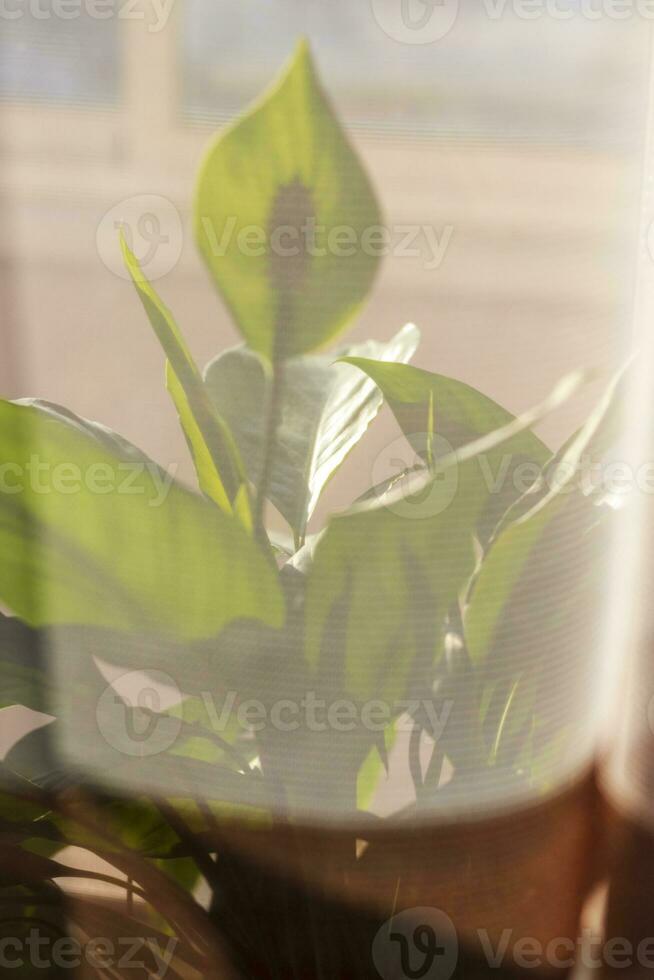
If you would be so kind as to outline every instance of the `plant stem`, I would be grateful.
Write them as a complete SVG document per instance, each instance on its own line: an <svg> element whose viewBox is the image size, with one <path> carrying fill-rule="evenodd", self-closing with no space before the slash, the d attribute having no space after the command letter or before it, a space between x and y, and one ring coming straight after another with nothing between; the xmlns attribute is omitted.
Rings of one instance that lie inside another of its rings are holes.
<svg viewBox="0 0 654 980"><path fill-rule="evenodd" d="M435 424L434 409L434 398L433 391L430 390L427 425L427 444L426 448L427 460L427 465L429 470L433 475L435 464L433 448Z"/></svg>
<svg viewBox="0 0 654 980"><path fill-rule="evenodd" d="M265 504L271 479L276 447L276 435L279 424L284 380L283 359L276 357L272 363L272 376L269 400L268 400L264 441L264 456L261 474L258 486L255 507L255 526L258 532L265 537L264 517L265 513Z"/></svg>

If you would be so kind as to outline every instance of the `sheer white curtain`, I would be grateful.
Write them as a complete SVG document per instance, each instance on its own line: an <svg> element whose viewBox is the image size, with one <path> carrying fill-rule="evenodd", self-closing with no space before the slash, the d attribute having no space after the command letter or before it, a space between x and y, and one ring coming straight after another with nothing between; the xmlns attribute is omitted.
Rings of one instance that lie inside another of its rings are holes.
<svg viewBox="0 0 654 980"><path fill-rule="evenodd" d="M451 3L452 25L423 44L399 17L395 0L365 2L185 0L173 5L142 2L133 11L99 20L87 11L63 21L44 3L41 18L25 3L0 39L3 142L0 158L3 216L1 298L5 325L0 377L3 397L42 397L119 431L188 485L195 485L193 466L163 384L163 361L121 265L115 224L130 215L137 251L164 240L157 288L177 316L199 364L238 340L226 308L218 302L195 249L191 226L192 187L199 162L213 131L237 116L277 72L300 35L308 36L323 81L376 189L390 228L420 230L418 250L391 249L368 303L353 326L352 338L387 340L409 321L423 332L416 365L466 382L517 414L542 400L564 374L579 367L590 374L578 395L540 424L537 432L553 453L578 429L633 346L634 327L647 334L646 315L634 302L638 273L651 274L641 211L649 78L650 24L635 7L623 18L580 2L525 13L521 4ZM420 816L421 825L498 818L519 807L525 824L493 826L469 846L508 870L515 844L521 874L507 880L505 893L517 896L530 874L542 876L548 848L571 866L563 919L575 916L577 892L589 879L584 841L592 823L583 784L605 731L607 670L622 691L624 662L635 652L643 661L625 698L638 705L613 766L611 790L650 822L654 789L649 624L626 652L616 649L616 623L626 618L642 626L649 609L649 583L616 607L620 572L631 573L638 557L617 533L600 554L578 548L576 516L562 521L542 557L549 572L534 585L523 618L502 634L501 660L514 666L542 658L541 708L561 736L530 785L472 779ZM325 493L311 530L368 488L381 459L396 451L398 429L386 411ZM406 761L409 735L399 736L375 784L371 811L390 816L413 802ZM339 804L318 786L315 763L304 761L306 779L317 782L315 800L298 817L338 835ZM562 624L551 619L554 597L579 589L592 573L594 588ZM390 880L405 860L420 860L404 837L379 875ZM85 763L85 745L74 728L59 746L70 764ZM494 887L486 880L472 922L482 925L494 908ZM66 647L54 639L56 676L67 677ZM354 884L358 896L374 902L375 874ZM631 541L648 550L649 527L642 516ZM557 910L543 914L543 934L556 930ZM552 807L539 818L523 813L530 804ZM425 884L425 867L416 869L415 896ZM116 665L103 654L106 677L115 677ZM533 902L523 921L539 919ZM427 5L415 0L416 24ZM452 847L465 846L450 826ZM260 857L272 858L265 837ZM459 903L464 919L472 902Z"/></svg>

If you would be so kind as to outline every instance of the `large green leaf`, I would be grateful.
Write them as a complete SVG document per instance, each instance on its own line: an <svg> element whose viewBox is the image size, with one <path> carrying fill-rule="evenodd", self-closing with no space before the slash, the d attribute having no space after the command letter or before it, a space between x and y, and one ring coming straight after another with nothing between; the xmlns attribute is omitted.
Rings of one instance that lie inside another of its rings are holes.
<svg viewBox="0 0 654 980"><path fill-rule="evenodd" d="M388 776L388 754L395 743L397 736L397 724L393 723L377 736L376 744L371 747L357 775L357 809L364 811L370 808L383 778Z"/></svg>
<svg viewBox="0 0 654 980"><path fill-rule="evenodd" d="M543 403L497 431L434 463L432 471L416 478L408 489L395 488L379 501L367 502L333 519L317 546L308 585L306 657L313 666L328 673L342 672L344 687L356 698L403 697L413 684L427 684L438 652L446 615L469 582L477 561L473 535L488 498L479 459L495 452L562 403L577 389L581 376L565 378Z"/></svg>
<svg viewBox="0 0 654 980"><path fill-rule="evenodd" d="M517 613L510 600L515 590L527 592L527 563L532 561L537 575L540 569L544 572L543 560L560 570L552 575L561 579L556 593L565 594L569 589L568 579L574 582L584 561L574 562L575 550L579 545L579 534L573 533L577 527L582 535L596 523L605 506L597 505L581 484L580 464L604 428L603 423L613 413L614 382L581 429L547 470L543 478L508 514L480 569L466 617L466 636L470 652L476 663L486 659L494 645L493 638L505 617ZM543 589L540 594L552 597L552 581ZM539 554L541 560L533 562L534 553ZM538 604L538 593L534 593L533 602ZM523 617L526 611L523 607L517 614ZM602 437L601 454L606 449ZM552 531L561 524L555 537Z"/></svg>
<svg viewBox="0 0 654 980"><path fill-rule="evenodd" d="M0 402L0 457L3 463L3 491L0 495L0 537L3 559L0 569L0 598L28 624L83 623L126 629L143 629L184 639L211 636L235 617L253 617L278 625L283 618L283 602L273 568L237 520L173 482L172 477L143 456L138 462L133 446L129 459L110 450L80 423L37 407Z"/></svg>
<svg viewBox="0 0 654 980"><path fill-rule="evenodd" d="M589 692L586 658L601 640L602 604L605 600L610 507L584 483L581 464L603 457L611 434L615 381L587 422L546 469L541 480L507 513L476 577L464 619L467 649L490 699L485 722L486 731L499 733L517 718L532 717L531 752L542 752L544 744L557 737L565 720L578 716L580 702ZM510 755L510 731L503 750ZM493 755L502 747L496 734Z"/></svg>
<svg viewBox="0 0 654 980"><path fill-rule="evenodd" d="M240 332L252 349L272 360L304 353L323 345L343 329L369 291L380 259L370 235L379 234L380 215L371 186L320 85L307 44L302 42L282 76L255 106L215 140L201 168L195 203L195 228L200 250Z"/></svg>
<svg viewBox="0 0 654 980"><path fill-rule="evenodd" d="M128 463L153 466L157 465L139 449L126 439L98 421L87 419L77 415L62 405L42 399L34 398L22 398L11 402L15 405L34 408L39 411L45 421L60 422L66 423L71 429L95 441L99 446Z"/></svg>
<svg viewBox="0 0 654 980"><path fill-rule="evenodd" d="M60 723L51 719L47 723L33 729L21 737L9 750L3 760L4 775L21 780L26 780L35 787L48 791L52 791L72 780L70 773L65 773L63 767L57 763L53 735Z"/></svg>
<svg viewBox="0 0 654 980"><path fill-rule="evenodd" d="M143 855L160 858L170 855L179 845L178 837L164 819L153 801L141 796L127 800L116 797L96 798L95 805L102 816L104 829L125 847ZM79 785L80 775L72 770L66 771L56 759L54 750L61 737L57 732L62 722L54 721L49 724L28 733L9 750L2 765L4 774L18 780L27 780L32 786L49 791L64 787L69 788ZM74 820L55 812L47 814L47 820L40 819L27 828L35 839L44 834L47 839L57 838L62 842L81 847L96 848L102 846L102 839L90 832ZM93 737L92 730L84 730L85 738Z"/></svg>
<svg viewBox="0 0 654 980"><path fill-rule="evenodd" d="M526 771L547 745L560 736L564 725L586 718L585 699L593 696L588 660L602 640L611 510L597 505L577 491L551 500L548 506L507 526L493 543L476 582L465 618L466 639L486 708L482 717L490 763L512 761L527 742L531 748L521 762Z"/></svg>
<svg viewBox="0 0 654 980"><path fill-rule="evenodd" d="M155 333L167 357L166 368L167 386L178 412L180 421L193 457L201 490L225 511L238 513L246 525L251 524L244 471L230 432L208 398L199 372L174 319L142 272L137 260L123 238L122 246L125 263Z"/></svg>
<svg viewBox="0 0 654 980"><path fill-rule="evenodd" d="M283 370L283 390L268 492L269 497L301 540L324 486L363 434L381 406L382 397L375 383L350 366L333 362L336 355L305 355L287 360ZM269 400L269 376L259 357L246 347L239 347L221 355L209 364L205 377L212 401L233 432L252 483L258 486L264 463L265 441L265 423L262 408ZM415 351L419 338L418 330L409 324L385 345L371 341L349 349L346 354L375 357L382 361L407 361Z"/></svg>
<svg viewBox="0 0 654 980"><path fill-rule="evenodd" d="M509 424L514 416L492 400L468 385L454 379L406 365L392 364L349 356L346 361L358 367L378 384L409 441L417 453L424 458L432 430L442 441L435 444L437 454L457 449L474 440ZM484 456L480 463L488 490L487 504L480 516L477 532L485 544L503 513L527 488L527 484L536 480L540 469L551 456L550 450L531 431L522 431L511 440Z"/></svg>
<svg viewBox="0 0 654 980"><path fill-rule="evenodd" d="M20 790L21 780L34 791L42 790L47 794L69 791L82 786L90 793L104 827L118 844L152 857L187 856L187 852L167 820L162 806L201 827L204 822L195 801L209 801L217 811L246 813L254 819L271 800L259 772L241 772L225 764L225 758L207 760L197 755L181 736L173 750L150 755L145 766L143 758L128 756L106 739L106 729L101 732L91 719L93 712L81 710L81 718L58 719L26 735L11 748L2 765L0 775L5 793ZM67 815L51 814L37 825L26 824L23 829L32 838L56 839L92 849L101 846L101 838L78 823L72 811ZM0 828L4 816L0 811Z"/></svg>
<svg viewBox="0 0 654 980"><path fill-rule="evenodd" d="M307 657L319 670L328 671L327 659L335 672L345 670L344 686L349 694L359 699L403 697L406 692L407 676L425 638L430 650L425 666L428 671L435 661L446 613L476 567L472 530L484 498L475 463L469 462L456 470L452 467L441 482L435 478L425 490L384 507L366 507L332 521L317 548L309 580L307 607ZM344 651L337 659L334 655L333 638ZM452 495L453 480L459 483Z"/></svg>

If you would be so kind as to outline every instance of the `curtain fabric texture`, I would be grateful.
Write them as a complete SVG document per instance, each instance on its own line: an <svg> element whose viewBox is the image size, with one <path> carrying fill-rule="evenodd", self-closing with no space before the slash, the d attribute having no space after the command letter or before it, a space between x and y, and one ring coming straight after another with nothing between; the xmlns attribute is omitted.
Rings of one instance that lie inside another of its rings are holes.
<svg viewBox="0 0 654 980"><path fill-rule="evenodd" d="M199 869L209 885L220 853L376 922L423 907L447 913L464 949L499 943L577 941L587 902L609 884L605 932L637 946L654 931L649 891L654 860L654 699L650 583L653 316L650 24L638 11L620 19L571 3L568 17L523 17L520 5L346 3L186 3L140 5L133 17L117 5L103 22L85 10L67 20L22 8L0 42L4 140L0 157L2 358L0 364L1 713L4 774L55 795L69 790L156 801L145 838L130 822L148 861L178 858L187 821L210 856ZM270 240L324 234L338 228L324 253L275 250ZM563 960L545 956L538 975L567 970ZM190 815L179 802L206 798ZM127 857L120 873L140 881Z"/></svg>

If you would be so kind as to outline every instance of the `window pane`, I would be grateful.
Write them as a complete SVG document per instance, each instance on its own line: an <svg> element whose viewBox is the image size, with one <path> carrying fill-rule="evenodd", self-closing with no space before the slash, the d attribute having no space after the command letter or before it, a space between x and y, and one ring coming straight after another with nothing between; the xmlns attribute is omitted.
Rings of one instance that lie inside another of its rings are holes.
<svg viewBox="0 0 654 980"><path fill-rule="evenodd" d="M118 23L115 17L105 20L91 17L80 4L77 18L63 20L55 16L49 4L41 4L41 15L39 19L26 9L16 8L21 16L13 20L3 20L0 41L0 96L12 101L31 100L62 103L112 104L118 99Z"/></svg>
<svg viewBox="0 0 654 980"><path fill-rule="evenodd" d="M456 22L437 43L401 43L392 35L392 13L401 0L378 0L354 4L349 0L291 0L283 4L253 0L187 0L183 8L183 107L188 116L213 119L227 119L261 91L302 34L309 37L329 93L351 128L416 137L471 134L526 138L534 136L580 142L627 137L642 124L630 96L639 68L638 57L624 57L637 32L633 17L623 23L609 18L594 20L587 18L580 0L564 4L570 20L544 15L532 21L520 16L510 5L491 5L459 0ZM414 17L429 6L421 0L406 0Z"/></svg>

